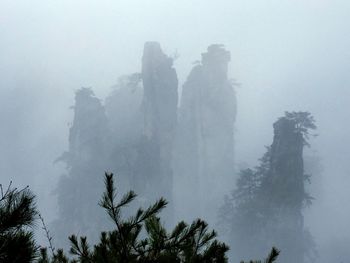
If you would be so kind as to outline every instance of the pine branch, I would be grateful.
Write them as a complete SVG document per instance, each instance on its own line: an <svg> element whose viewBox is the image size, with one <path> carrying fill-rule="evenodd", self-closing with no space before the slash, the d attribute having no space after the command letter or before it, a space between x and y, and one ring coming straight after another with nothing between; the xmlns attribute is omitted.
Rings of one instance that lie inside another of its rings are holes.
<svg viewBox="0 0 350 263"><path fill-rule="evenodd" d="M269 255L265 261L265 263L271 263L275 262L277 258L280 253L279 249L278 251L275 247L273 247Z"/></svg>
<svg viewBox="0 0 350 263"><path fill-rule="evenodd" d="M50 236L50 233L44 221L44 219L41 215L40 213L39 216L39 217L41 221L42 225L42 229L44 230L46 237L48 241L49 247L52 254L53 257L55 254L55 247L53 245L52 240L52 236Z"/></svg>

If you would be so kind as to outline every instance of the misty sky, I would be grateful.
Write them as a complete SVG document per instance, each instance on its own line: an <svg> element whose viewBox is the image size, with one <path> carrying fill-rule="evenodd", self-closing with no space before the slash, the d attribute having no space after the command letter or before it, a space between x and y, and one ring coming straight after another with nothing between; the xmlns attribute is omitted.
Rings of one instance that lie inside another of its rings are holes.
<svg viewBox="0 0 350 263"><path fill-rule="evenodd" d="M238 100L238 118L236 124L236 162L254 165L264 151L264 146L272 142L272 123L287 110L307 110L314 114L318 125L318 137L311 141L312 149L322 160L325 171L322 177L323 202L315 213L335 214L314 225L315 231L325 230L328 236L349 236L347 225L350 220L349 202L350 198L350 167L349 163L350 147L349 103L350 99L350 1L346 0L135 0L55 0L0 0L0 105L1 137L1 174L8 173L11 166L22 166L21 174L31 169L36 175L34 184L39 194L47 194L55 187L51 185L44 191L39 188L56 181L61 172L51 163L67 148L69 124L72 118L72 112L69 108L74 102L74 91L81 87L92 87L99 98L104 99L121 75L140 71L143 42L150 40L159 41L164 51L171 56L180 54L175 63L181 85L185 81L193 62L200 59L200 55L211 43L223 43L231 53L230 76L242 85L236 88ZM10 177L1 175L1 181ZM322 236L321 231L316 236Z"/></svg>

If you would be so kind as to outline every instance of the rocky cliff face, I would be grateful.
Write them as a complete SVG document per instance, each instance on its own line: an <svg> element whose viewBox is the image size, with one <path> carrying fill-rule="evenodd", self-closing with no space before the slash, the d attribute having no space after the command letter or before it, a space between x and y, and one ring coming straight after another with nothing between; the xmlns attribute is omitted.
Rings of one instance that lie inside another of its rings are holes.
<svg viewBox="0 0 350 263"><path fill-rule="evenodd" d="M134 74L121 78L115 90L107 97L105 105L95 97L91 89L83 88L77 91L75 99L73 123L69 133L69 149L58 159L67 163L67 176L62 177L57 191L59 211L59 219L55 223L55 235L59 243L67 239L68 234L79 232L86 234L94 240L106 224L102 210L97 205L98 201L103 190L103 175L105 171L117 173L118 189L132 189L136 191L139 197L135 205L146 206L160 197L165 197L172 206L173 176L171 164L173 142L177 123L178 83L176 72L172 65L172 59L165 55L162 51L159 44L155 42L149 42L145 44L142 62L142 72ZM172 219L171 207L169 207L167 221ZM96 230L96 224L101 228Z"/></svg>
<svg viewBox="0 0 350 263"><path fill-rule="evenodd" d="M304 262L304 255L306 250L310 244L307 244L305 237L304 221L302 210L306 195L304 187L304 183L305 179L304 174L303 153L304 141L303 134L296 129L297 125L295 121L283 117L274 123L274 138L271 146L270 161L270 170L268 175L263 182L265 189L265 196L269 198L265 202L267 207L266 212L270 212L269 218L270 218L266 233L269 233L268 238L271 244L274 244L284 251L280 258L285 262L293 263L298 262Z"/></svg>
<svg viewBox="0 0 350 263"><path fill-rule="evenodd" d="M269 181L274 190L276 200L274 201L277 203L281 203L279 199L283 198L284 202L283 205L290 210L301 211L305 193L304 186L304 175L303 152L304 143L302 133L295 131L295 122L282 117L281 119L274 123L274 138L271 147L271 156Z"/></svg>
<svg viewBox="0 0 350 263"><path fill-rule="evenodd" d="M61 157L68 165L68 176L62 178L58 192L60 221L61 229L70 224L83 232L89 234L91 220L100 220L94 216L103 214L96 205L102 191L103 182L102 178L104 171L114 172L117 176L119 189L133 189L138 195L136 206L145 206L162 196L169 201L165 219L167 223L174 220L173 210L175 202L177 206L177 219L191 219L201 217L208 219L213 223L224 194L233 186L233 138L236 109L235 92L227 77L227 69L231 54L219 45L211 45L203 55L201 64L194 67L184 86L179 119L178 118L178 81L172 58L163 53L158 42L147 42L144 47L141 73L137 73L121 78L117 86L108 98L103 106L90 89L82 89L77 92L74 110L74 118L69 137L69 150ZM77 219L85 218L79 227ZM174 201L174 191L177 195ZM71 229L69 233L77 231ZM65 232L62 238L67 237Z"/></svg>
<svg viewBox="0 0 350 263"><path fill-rule="evenodd" d="M149 198L157 198L161 195L171 202L172 198L173 180L173 174L171 165L174 136L177 123L178 83L176 72L174 68L172 59L163 53L159 44L155 42L147 42L145 45L142 60L142 74L143 90L144 90L141 110L143 117L143 122L142 137L139 144L137 167L135 180L136 190Z"/></svg>
<svg viewBox="0 0 350 263"><path fill-rule="evenodd" d="M104 171L108 170L107 155L107 140L109 133L105 112L100 100L96 98L91 90L87 88L82 88L76 92L74 110L74 117L69 136L69 149L59 159L67 164L67 175L60 178L57 190L59 219L52 225L55 233L55 240L59 246L67 246L67 236L73 233L84 233L94 240L98 239L98 230L102 230L105 225L101 211L97 204L103 189L103 177Z"/></svg>
<svg viewBox="0 0 350 263"><path fill-rule="evenodd" d="M223 196L233 185L234 150L234 125L236 114L236 102L235 93L227 75L230 53L220 45L211 45L206 52L202 54L202 63L194 67L184 85L179 113L179 126L177 132L177 148L175 152L174 167L176 171L177 203L179 204L185 201L191 203L186 211L181 205L177 207L181 216L199 216L214 221L218 206L222 202Z"/></svg>
<svg viewBox="0 0 350 263"><path fill-rule="evenodd" d="M117 175L119 189L135 189L134 179L135 180L136 163L138 156L139 143L142 136L143 124L143 115L141 109L143 94L141 75L137 73L131 75L121 77L117 85L113 88L113 92L107 97L105 104L106 112L111 133L108 139L110 151L108 157L109 169Z"/></svg>

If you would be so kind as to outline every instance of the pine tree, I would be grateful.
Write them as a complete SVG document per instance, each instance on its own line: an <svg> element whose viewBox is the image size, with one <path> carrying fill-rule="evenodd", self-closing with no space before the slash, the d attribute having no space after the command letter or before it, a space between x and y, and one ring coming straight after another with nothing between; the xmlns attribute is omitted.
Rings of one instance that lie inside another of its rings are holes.
<svg viewBox="0 0 350 263"><path fill-rule="evenodd" d="M38 214L34 201L35 197L27 187L21 190L11 188L11 183L5 192L0 184L1 193L0 204L0 262L5 263L89 263L137 263L161 263L165 262L192 263L206 262L211 263L219 263L228 261L226 254L228 250L227 244L217 241L215 231L209 231L207 223L199 218L189 225L184 222L179 222L171 232L166 231L158 214L168 203L162 198L146 209L139 208L134 215L125 219L123 215L124 209L137 197L133 191L126 192L118 202L119 193L114 185L113 174L105 174L105 185L106 189L99 204L104 208L115 226L114 230L101 233L100 241L91 248L86 237L78 237L74 235L69 237L71 244L70 252L74 258L70 259L62 249L55 250L51 243L51 238L41 216L40 217L49 240L52 256L48 255L47 249L42 247L39 254L39 248L34 239L31 229ZM273 263L280 252L273 248L265 263ZM260 261L250 261L250 263L260 263Z"/></svg>
<svg viewBox="0 0 350 263"><path fill-rule="evenodd" d="M9 187L5 190L3 188L1 184L0 185L1 196L0 197L0 262L5 263L24 263L31 262L36 258L37 254L38 248L34 241L32 228L37 214L34 195L29 191L28 187L22 189L12 188L10 183Z"/></svg>
<svg viewBox="0 0 350 263"><path fill-rule="evenodd" d="M115 187L113 178L113 174L105 174L105 184L106 188L99 205L103 207L114 224L115 229L111 231L101 233L100 241L92 249L89 245L86 237L78 238L75 234L69 237L71 244L70 253L75 256L75 260L69 260L60 250L50 259L45 249L41 251L41 257L39 262L43 263L84 262L105 262L103 263L114 262L128 263L137 262L204 262L227 262L226 252L228 251L228 247L215 239L216 235L216 231L209 231L207 223L197 218L190 226L184 222L178 223L172 232L167 232L162 224L158 215L161 210L166 206L167 202L162 198L146 209L139 208L135 214L127 219L123 218L123 209L131 203L136 198L136 194L132 191L127 192L118 202L117 199L119 193Z"/></svg>
<svg viewBox="0 0 350 263"><path fill-rule="evenodd" d="M276 244L284 253L282 259L286 262L304 262L307 254L314 250L311 234L304 228L302 209L307 205L311 204L312 198L305 190L304 184L310 177L304 174L303 157L303 147L309 145L310 130L316 129L314 118L307 112L286 112L284 116L278 119L274 124L274 137L272 145L268 148L259 165L253 169L248 169L241 171L236 187L231 196L226 198L225 204L221 210L222 221L229 233L232 247L237 249L234 255L240 258L255 257L261 257L268 248Z"/></svg>

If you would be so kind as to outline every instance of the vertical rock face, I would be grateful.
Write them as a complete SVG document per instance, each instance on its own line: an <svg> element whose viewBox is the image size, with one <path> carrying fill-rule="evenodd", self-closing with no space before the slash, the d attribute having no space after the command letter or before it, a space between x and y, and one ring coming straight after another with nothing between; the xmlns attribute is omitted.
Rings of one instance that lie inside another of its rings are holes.
<svg viewBox="0 0 350 263"><path fill-rule="evenodd" d="M178 83L176 72L172 65L172 59L163 53L158 43L150 42L145 44L142 62L142 74L137 73L121 78L116 88L111 95L107 97L105 107L94 95L91 89L83 88L76 93L74 109L74 121L69 133L69 150L59 158L67 164L68 175L61 178L57 191L59 211L59 219L54 222L55 237L62 247L70 234L80 232L95 240L106 225L105 215L97 204L103 190L103 175L106 170L117 174L119 189L134 189L140 197L138 205L144 205L154 201L160 197L164 197L172 204L173 176L171 164L173 143L177 121ZM167 220L171 220L172 216L170 211Z"/></svg>
<svg viewBox="0 0 350 263"><path fill-rule="evenodd" d="M226 191L233 185L234 147L233 135L236 112L236 102L235 93L227 75L230 53L220 45L210 45L206 53L202 54L201 64L194 66L183 88L179 118L179 126L177 132L177 147L175 154L174 166L176 170L177 203L190 202L187 211L179 204L177 210L180 216L201 217L214 221L218 207L221 202Z"/></svg>
<svg viewBox="0 0 350 263"><path fill-rule="evenodd" d="M141 73L134 74L121 79L117 89L107 98L104 107L90 89L81 89L76 93L73 124L70 130L69 141L69 150L61 157L68 165L68 176L62 177L59 187L58 199L60 219L57 223L56 232L62 235L62 241L71 233L79 231L92 237L100 232L92 226L97 222L102 228L104 216L96 204L103 190L103 182L102 178L104 171L111 171L117 174L120 189L133 189L139 196L140 206L162 197L169 201L166 222L172 221L173 189L177 195L176 201L178 205L177 215L182 219L186 218L202 217L213 222L226 190L231 189L233 182L233 131L236 112L235 92L227 77L228 65L231 54L219 45L211 45L206 52L202 54L202 63L194 67L183 89L179 126L177 113L178 101L178 81L172 58L164 54L159 44L155 42L147 42L144 47Z"/></svg>
<svg viewBox="0 0 350 263"><path fill-rule="evenodd" d="M80 164L85 165L91 163L96 163L96 157L102 155L105 151L106 142L105 139L108 132L107 121L104 108L101 104L100 100L96 98L91 90L87 88L83 88L76 92L74 111L74 118L72 126L69 133L69 154L71 158L68 165L73 166Z"/></svg>
<svg viewBox="0 0 350 263"><path fill-rule="evenodd" d="M178 82L176 72L173 66L173 60L162 52L159 43L153 42L147 42L144 47L142 62L143 98L142 104L143 124L142 136L139 146L139 155L137 165L136 177L134 181L137 191L144 194L147 198L159 198L161 195L170 201L172 200L172 170L171 166L173 141L177 122L177 114L178 92L177 94Z"/></svg>
<svg viewBox="0 0 350 263"><path fill-rule="evenodd" d="M117 175L119 189L135 189L133 182L135 178L136 161L138 157L138 146L142 135L143 123L143 118L141 108L143 96L143 89L141 83L140 73L136 73L131 75L121 77L118 82L113 91L106 99L105 105L107 117L109 122L109 128L111 132L111 136L108 139L110 150L108 158L110 164L109 169Z"/></svg>
<svg viewBox="0 0 350 263"><path fill-rule="evenodd" d="M307 112L286 112L284 116L278 119L274 124L274 136L272 144L260 160L259 165L252 169L241 170L235 189L232 193L232 202L228 200L222 210L222 218L232 227L228 229L231 241L231 245L237 249L237 253L233 253L234 260L256 257L261 257L274 245L282 251L280 260L287 263L312 262L315 256L315 246L312 236L304 226L303 214L303 206L310 203L310 197L305 190L304 185L305 179L309 178L304 175L303 147L308 144L309 130L317 129L313 117Z"/></svg>
<svg viewBox="0 0 350 263"><path fill-rule="evenodd" d="M274 139L271 148L270 176L269 179L271 185L274 189L275 193L276 202L281 203L278 199L283 198L285 207L291 210L297 211L301 210L305 194L304 185L304 175L303 152L304 142L302 133L295 131L295 123L293 120L289 120L285 118L280 119L274 123Z"/></svg>
<svg viewBox="0 0 350 263"><path fill-rule="evenodd" d="M108 132L107 119L105 115L104 108L90 89L84 88L77 91L75 98L74 115L74 120L69 135L69 150L63 154L60 159L67 164L68 171L68 175L61 178L57 189L59 219L53 225L55 233L55 238L61 247L67 245L66 241L68 236L73 233L83 233L96 240L98 237L98 229L103 230L103 216L97 204L103 189L103 174L108 168L106 161L106 151Z"/></svg>
<svg viewBox="0 0 350 263"><path fill-rule="evenodd" d="M145 118L144 127L144 133L147 138L153 138L158 136L167 137L167 135L173 134L176 125L178 96L177 90L178 86L178 82L176 72L172 65L173 65L173 60L162 52L159 43L155 42L147 42L144 47L144 51L142 59L142 75L144 91L143 104L143 110Z"/></svg>
<svg viewBox="0 0 350 263"><path fill-rule="evenodd" d="M272 211L273 219L270 223L270 231L266 231L273 233L270 240L283 251L281 258L284 262L296 263L297 262L304 262L304 251L307 245L304 241L304 222L302 213L302 209L306 194L304 187L304 175L303 152L304 143L303 134L297 131L295 121L285 118L280 118L274 125L274 138L271 146L270 165L270 171L264 182L267 193L264 195L269 197L266 203L269 207L267 211Z"/></svg>

